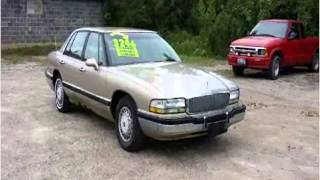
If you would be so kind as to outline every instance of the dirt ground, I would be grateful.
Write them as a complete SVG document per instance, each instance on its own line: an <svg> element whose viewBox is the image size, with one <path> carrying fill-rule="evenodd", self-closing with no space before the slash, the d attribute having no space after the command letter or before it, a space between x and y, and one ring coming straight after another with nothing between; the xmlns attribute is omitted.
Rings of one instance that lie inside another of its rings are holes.
<svg viewBox="0 0 320 180"><path fill-rule="evenodd" d="M215 70L222 71L241 87L241 99L248 107L245 120L231 127L228 132L220 136L213 138L204 137L195 139L172 142L151 142L141 151L137 153L128 153L120 148L117 141L113 124L83 109L79 109L67 114L58 113L54 105L54 97L45 80L43 65L35 63L25 63L14 65L2 64L1 73L2 77L1 95L2 99L1 114L1 179L167 179L292 179L319 179L319 173L319 87L318 74L310 73L302 69L295 70L291 73L285 73L276 81L271 81L264 78L262 73L252 71L245 77L235 78L226 70L227 66L223 65L217 66Z"/></svg>

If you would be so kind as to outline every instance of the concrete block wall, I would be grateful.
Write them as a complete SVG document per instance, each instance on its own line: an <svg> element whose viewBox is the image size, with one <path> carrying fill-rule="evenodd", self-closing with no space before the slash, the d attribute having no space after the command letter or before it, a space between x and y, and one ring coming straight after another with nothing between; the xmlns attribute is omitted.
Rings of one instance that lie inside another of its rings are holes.
<svg viewBox="0 0 320 180"><path fill-rule="evenodd" d="M103 2L100 0L1 0L1 42L5 44L10 43L21 43L44 42L55 42L53 41L61 42L75 29L79 27L92 26L103 26Z"/></svg>

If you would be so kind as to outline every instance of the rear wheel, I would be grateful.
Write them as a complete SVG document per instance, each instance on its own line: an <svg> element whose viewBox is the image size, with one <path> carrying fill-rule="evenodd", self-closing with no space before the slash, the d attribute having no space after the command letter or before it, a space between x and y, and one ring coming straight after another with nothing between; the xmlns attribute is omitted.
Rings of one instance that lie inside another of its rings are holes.
<svg viewBox="0 0 320 180"><path fill-rule="evenodd" d="M66 112L70 111L71 107L71 103L69 102L68 98L65 93L64 90L62 81L61 77L57 77L55 81L55 100L56 108L61 112Z"/></svg>
<svg viewBox="0 0 320 180"><path fill-rule="evenodd" d="M268 77L269 79L274 80L278 79L280 71L280 63L281 57L279 55L275 55L273 58L267 73L268 73Z"/></svg>
<svg viewBox="0 0 320 180"><path fill-rule="evenodd" d="M116 131L119 143L123 149L130 152L137 151L143 146L145 138L143 133L141 130L138 120L136 111L136 106L134 102L129 96L124 96L126 97L121 98L118 103L116 107Z"/></svg>
<svg viewBox="0 0 320 180"><path fill-rule="evenodd" d="M243 75L244 69L244 67L236 66L232 66L232 68L234 75L239 76Z"/></svg>
<svg viewBox="0 0 320 180"><path fill-rule="evenodd" d="M311 64L309 66L310 71L315 72L319 72L319 51L318 51L314 54Z"/></svg>

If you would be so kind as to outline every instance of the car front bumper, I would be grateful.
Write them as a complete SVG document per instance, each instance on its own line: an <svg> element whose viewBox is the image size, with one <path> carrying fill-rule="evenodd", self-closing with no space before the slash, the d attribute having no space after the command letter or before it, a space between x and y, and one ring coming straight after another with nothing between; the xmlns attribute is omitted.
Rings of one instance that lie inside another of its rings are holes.
<svg viewBox="0 0 320 180"><path fill-rule="evenodd" d="M239 66L236 60L240 58L245 59L246 63L247 64L243 66L247 68L262 69L268 69L270 64L270 57L249 56L239 56L231 54L229 54L227 58L228 58L228 61L229 65L235 66Z"/></svg>
<svg viewBox="0 0 320 180"><path fill-rule="evenodd" d="M138 117L141 128L145 135L154 139L161 140L171 140L182 139L200 136L205 135L209 133L217 135L227 131L229 126L238 122L244 119L246 109L245 105L239 103L236 106L228 107L222 111L216 112L210 114L193 115L182 117L176 118L172 118L168 119L153 115L151 115L141 111L138 111Z"/></svg>

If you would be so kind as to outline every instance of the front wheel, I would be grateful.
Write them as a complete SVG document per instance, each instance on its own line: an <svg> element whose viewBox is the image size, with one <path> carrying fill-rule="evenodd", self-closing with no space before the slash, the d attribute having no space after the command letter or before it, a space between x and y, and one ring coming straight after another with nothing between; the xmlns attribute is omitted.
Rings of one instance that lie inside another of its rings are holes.
<svg viewBox="0 0 320 180"><path fill-rule="evenodd" d="M70 111L71 105L71 104L68 99L64 91L62 80L59 76L55 81L55 89L54 87L55 93L55 100L56 108L61 112L66 112Z"/></svg>
<svg viewBox="0 0 320 180"><path fill-rule="evenodd" d="M268 78L272 80L274 80L278 79L280 71L280 63L281 57L278 55L277 55L273 57L272 61L268 70Z"/></svg>
<svg viewBox="0 0 320 180"><path fill-rule="evenodd" d="M313 72L319 72L319 51L318 51L314 54L311 64L309 66L310 71Z"/></svg>
<svg viewBox="0 0 320 180"><path fill-rule="evenodd" d="M119 102L116 107L116 131L119 143L123 149L130 152L137 151L143 146L145 137L144 136L143 132L141 130L138 120L136 110L136 106L134 102L129 96L124 96L126 97L121 98Z"/></svg>

